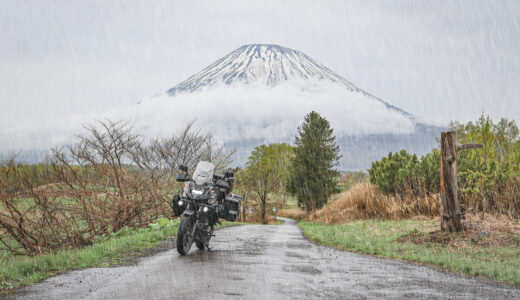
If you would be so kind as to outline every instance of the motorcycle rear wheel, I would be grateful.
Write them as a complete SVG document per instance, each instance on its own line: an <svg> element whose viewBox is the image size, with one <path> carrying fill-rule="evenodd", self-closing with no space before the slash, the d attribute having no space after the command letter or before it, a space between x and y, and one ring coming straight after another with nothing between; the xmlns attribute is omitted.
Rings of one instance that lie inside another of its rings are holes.
<svg viewBox="0 0 520 300"><path fill-rule="evenodd" d="M193 222L190 217L182 217L182 219L180 223L177 235L177 250L180 255L186 255L189 251L190 250L193 243L193 237L189 235L192 232Z"/></svg>

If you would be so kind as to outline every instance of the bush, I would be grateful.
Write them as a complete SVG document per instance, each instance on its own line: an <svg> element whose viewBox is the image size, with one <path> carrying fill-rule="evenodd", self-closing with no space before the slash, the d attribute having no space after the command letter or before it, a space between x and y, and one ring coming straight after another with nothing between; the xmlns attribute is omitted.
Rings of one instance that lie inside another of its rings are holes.
<svg viewBox="0 0 520 300"><path fill-rule="evenodd" d="M520 216L520 143L519 130L514 121L502 119L496 124L488 117L481 116L476 123L461 124L456 122L450 123L450 129L456 132L457 144L474 143L480 143L484 145L482 149L462 151L458 153L458 180L462 205L466 208L475 211L488 211L508 214L516 217ZM403 150L397 153L391 153L379 161L373 162L369 172L370 182L376 186L381 191L387 194L395 194L404 195L410 192L417 195L425 191L429 193L438 193L440 189L440 151L436 149L419 159Z"/></svg>
<svg viewBox="0 0 520 300"><path fill-rule="evenodd" d="M369 172L369 178L371 183L377 186L379 190L385 193L394 193L403 195L411 191L416 194L425 189L428 192L433 193L439 190L440 151L436 150L424 156L419 160L416 154L410 154L404 150L399 151L401 152L392 153L378 161L373 162Z"/></svg>
<svg viewBox="0 0 520 300"><path fill-rule="evenodd" d="M484 145L482 149L478 150L463 151L458 154L459 186L462 191L462 202L466 207L475 211L494 211L511 215L518 217L520 213L520 141L519 130L515 122L503 118L497 124L488 117L482 115L476 123L461 124L456 122L450 124L450 129L456 131L458 143L480 143Z"/></svg>

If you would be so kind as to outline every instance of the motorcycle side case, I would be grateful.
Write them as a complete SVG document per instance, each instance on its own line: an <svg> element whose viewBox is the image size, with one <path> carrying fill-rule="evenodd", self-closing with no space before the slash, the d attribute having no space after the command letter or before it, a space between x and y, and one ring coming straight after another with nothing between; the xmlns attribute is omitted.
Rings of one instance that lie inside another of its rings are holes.
<svg viewBox="0 0 520 300"><path fill-rule="evenodd" d="M184 211L185 211L187 204L185 201L181 207L178 203L181 199L182 198L178 195L174 195L172 199L172 203L171 204L174 215L177 217L181 216Z"/></svg>
<svg viewBox="0 0 520 300"><path fill-rule="evenodd" d="M224 202L224 213L225 211L224 218L228 221L236 221L238 214L239 206L242 199L241 197L235 194L230 193L225 197Z"/></svg>

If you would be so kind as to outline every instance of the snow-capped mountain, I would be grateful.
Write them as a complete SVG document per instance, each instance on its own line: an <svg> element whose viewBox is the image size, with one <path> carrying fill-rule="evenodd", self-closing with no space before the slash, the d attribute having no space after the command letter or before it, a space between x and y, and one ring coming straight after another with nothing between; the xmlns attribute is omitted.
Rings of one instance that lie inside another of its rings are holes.
<svg viewBox="0 0 520 300"><path fill-rule="evenodd" d="M143 114L150 115L157 106L169 105L180 106L187 112L188 116L176 114L176 119L171 121L182 123L189 119L196 119L200 126L225 143L227 147L239 150L238 164L242 164L247 158L252 148L263 143L282 142L292 142L298 126L303 120L304 115L312 110L318 111L328 119L333 127L343 155L340 166L343 170L366 169L372 161L379 159L390 152L405 149L416 154L424 154L436 146L435 138L440 134L441 128L418 122L415 116L370 94L318 62L301 52L276 45L254 44L240 47L191 77L170 89L162 96L157 97L148 103L150 113L144 105L139 109ZM146 126L153 122L148 118Z"/></svg>
<svg viewBox="0 0 520 300"><path fill-rule="evenodd" d="M100 119L121 120L130 123L136 132L146 137L166 137L179 130L192 121L196 121L195 126L214 137L215 141L222 142L228 150L237 150L235 165L243 165L254 147L262 144L280 142L292 142L305 115L314 110L329 120L343 155L339 168L346 170L357 170L369 168L371 162L393 151L404 149L417 154L424 154L436 146L435 138L440 135L441 128L422 123L414 116L366 92L341 76L301 52L275 45L263 45L242 46L159 96L144 99L136 104L108 109L101 114L69 115L51 119L43 124L37 125L22 123L12 127L0 129L0 140L16 142L16 146L25 151L23 160L36 161L44 157L50 147L70 142L73 136L84 131L84 125Z"/></svg>
<svg viewBox="0 0 520 300"><path fill-rule="evenodd" d="M251 45L245 45L235 50L198 73L192 76L168 91L170 95L174 95L180 92L191 92L220 83L224 83L229 85L237 82L249 84L249 83L258 82L273 86L278 84L283 81L298 79L310 79L315 78L328 80L342 84L350 90L359 90L356 86L351 83L321 64L304 54L298 51L276 45L253 44Z"/></svg>
<svg viewBox="0 0 520 300"><path fill-rule="evenodd" d="M359 93L385 104L388 108L399 111L411 117L408 113L366 92L320 63L301 52L277 45L269 44L250 44L238 48L210 65L200 72L190 77L167 91L169 95L173 96L179 93L193 92L223 84L227 85L248 84L263 84L267 86L274 86L288 81L297 82L305 82L318 80L327 81L343 86L350 91Z"/></svg>

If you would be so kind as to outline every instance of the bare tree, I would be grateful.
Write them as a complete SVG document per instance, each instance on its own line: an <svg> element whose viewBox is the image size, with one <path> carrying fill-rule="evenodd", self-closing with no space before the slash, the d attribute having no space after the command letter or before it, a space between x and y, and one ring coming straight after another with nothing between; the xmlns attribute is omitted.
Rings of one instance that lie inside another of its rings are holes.
<svg viewBox="0 0 520 300"><path fill-rule="evenodd" d="M181 163L189 167L188 168L193 169L199 161L203 160L213 162L219 170L226 167L232 162L231 158L235 151L226 153L223 147L213 143L212 136L203 134L194 128L194 122L189 122L178 135L173 135L168 138L162 139L157 139L152 142L152 148L164 162L171 174L176 174L179 172L178 167Z"/></svg>
<svg viewBox="0 0 520 300"><path fill-rule="evenodd" d="M189 123L181 132L165 139L156 139L148 141L142 136L135 133L127 123L105 120L86 127L86 134L77 136L77 142L69 146L55 147L45 165L37 166L20 166L15 163L16 155L12 155L1 164L5 166L0 168L0 202L4 209L0 209L0 231L5 231L8 237L15 240L18 246L14 247L7 241L3 241L4 246L14 253L21 254L20 249L26 254L39 254L70 246L77 248L90 243L95 236L109 234L125 227L144 227L161 215L170 215L169 198L175 186L174 175L178 173L178 167L181 163L193 167L200 160L210 161L222 168L229 164L231 156L213 142L210 136L194 129L193 123ZM32 199L27 207L18 204L20 198ZM0 236L0 244L5 236Z"/></svg>

